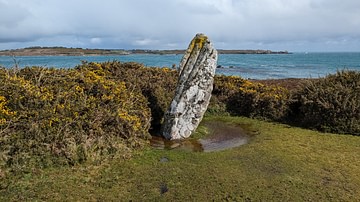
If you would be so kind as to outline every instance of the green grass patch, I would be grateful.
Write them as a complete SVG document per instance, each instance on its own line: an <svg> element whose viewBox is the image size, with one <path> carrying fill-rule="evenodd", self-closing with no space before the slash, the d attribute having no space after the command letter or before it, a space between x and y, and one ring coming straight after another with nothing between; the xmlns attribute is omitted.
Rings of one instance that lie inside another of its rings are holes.
<svg viewBox="0 0 360 202"><path fill-rule="evenodd" d="M42 200L69 201L193 201L309 201L357 201L360 197L360 142L360 138L355 136L321 133L314 131L291 127L281 124L267 122L245 118L223 117L206 117L205 121L220 120L226 123L241 124L251 124L252 128L258 130L258 135L254 136L249 144L223 151L205 153L174 150L158 150L150 148L140 151L131 160L113 160L98 166L91 164L83 164L70 167L51 168L40 170L34 170L26 174L10 176L2 181L0 188L0 201Z"/></svg>

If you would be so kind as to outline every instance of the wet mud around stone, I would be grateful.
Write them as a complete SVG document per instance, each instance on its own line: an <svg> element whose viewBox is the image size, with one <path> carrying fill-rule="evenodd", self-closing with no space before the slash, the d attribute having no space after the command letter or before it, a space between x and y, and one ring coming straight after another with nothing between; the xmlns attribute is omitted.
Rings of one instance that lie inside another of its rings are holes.
<svg viewBox="0 0 360 202"><path fill-rule="evenodd" d="M209 152L225 150L231 148L238 147L242 145L247 144L256 133L252 128L251 130L251 125L241 124L232 124L226 123L219 121L208 121L203 124L207 129L208 133L205 137L199 139L191 138L186 139L182 140L167 140L160 136L152 136L152 139L150 140L151 146L157 149L173 149L190 151L197 152Z"/></svg>

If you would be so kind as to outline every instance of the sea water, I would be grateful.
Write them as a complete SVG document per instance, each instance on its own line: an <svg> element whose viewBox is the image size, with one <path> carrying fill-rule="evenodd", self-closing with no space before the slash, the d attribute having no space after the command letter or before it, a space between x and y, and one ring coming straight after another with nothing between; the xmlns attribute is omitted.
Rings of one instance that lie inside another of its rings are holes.
<svg viewBox="0 0 360 202"><path fill-rule="evenodd" d="M360 52L346 52L342 53L303 53L281 54L220 54L218 58L218 67L216 71L217 74L240 76L244 78L259 79L305 78L314 78L323 77L329 74L332 74L339 70L355 70L360 71ZM171 67L174 65L178 66L183 55L178 55L134 54L129 55L93 56L20 56L14 57L4 56L0 56L0 66L11 68L16 64L21 67L30 66L38 66L62 68L72 68L78 65L83 61L94 62L103 62L116 60L123 62L130 62L132 61L142 63L146 66L153 67Z"/></svg>

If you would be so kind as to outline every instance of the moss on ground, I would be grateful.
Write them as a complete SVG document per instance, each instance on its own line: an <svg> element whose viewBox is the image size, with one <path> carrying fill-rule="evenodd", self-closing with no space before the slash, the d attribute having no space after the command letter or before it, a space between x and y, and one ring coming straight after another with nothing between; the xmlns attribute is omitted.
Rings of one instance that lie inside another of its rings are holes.
<svg viewBox="0 0 360 202"><path fill-rule="evenodd" d="M356 136L329 134L325 134L314 131L291 127L281 124L265 122L246 118L222 117L207 117L206 120L221 120L225 122L248 124L259 131L249 144L240 147L218 152L203 153L174 150L157 150L149 148L143 151L139 151L133 159L126 161L110 161L99 166L84 164L71 167L52 168L41 170L36 170L20 176L13 176L2 183L0 189L0 201L41 200L70 201L193 201L309 201L357 201L360 197L360 152L360 138Z"/></svg>

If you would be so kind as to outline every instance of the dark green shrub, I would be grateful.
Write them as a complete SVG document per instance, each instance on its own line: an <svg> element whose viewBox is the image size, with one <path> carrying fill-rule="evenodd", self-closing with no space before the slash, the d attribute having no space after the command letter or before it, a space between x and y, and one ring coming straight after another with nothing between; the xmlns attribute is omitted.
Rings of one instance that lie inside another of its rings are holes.
<svg viewBox="0 0 360 202"><path fill-rule="evenodd" d="M283 118L287 115L288 111L288 102L290 94L287 89L277 86L266 86L262 84L250 81L237 77L218 76L215 80L214 90L213 93L219 101L226 104L226 111L233 115L237 115L251 117L255 117L263 119L279 120Z"/></svg>
<svg viewBox="0 0 360 202"><path fill-rule="evenodd" d="M297 99L292 110L298 113L298 121L303 126L317 129L328 132L343 133L356 135L360 135L360 72L354 71L340 71L333 75L330 75L324 78L310 81L306 83L302 89L295 94Z"/></svg>

